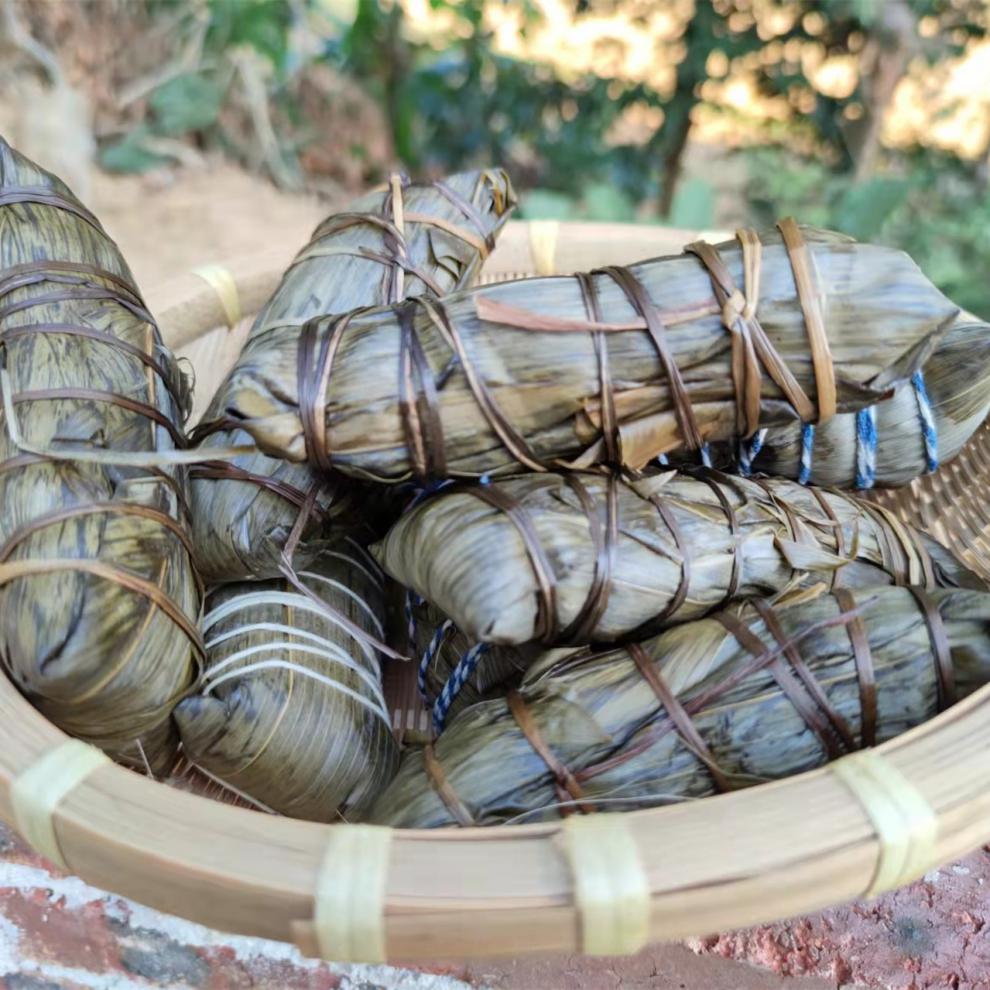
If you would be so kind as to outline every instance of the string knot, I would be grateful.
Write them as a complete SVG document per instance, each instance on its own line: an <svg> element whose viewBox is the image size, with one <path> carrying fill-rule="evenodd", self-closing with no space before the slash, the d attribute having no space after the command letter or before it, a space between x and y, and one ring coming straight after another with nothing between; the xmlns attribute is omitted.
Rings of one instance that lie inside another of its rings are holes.
<svg viewBox="0 0 990 990"><path fill-rule="evenodd" d="M742 321L749 321L752 317L754 308L739 289L735 289L724 302L722 310L722 319L725 326L732 327Z"/></svg>

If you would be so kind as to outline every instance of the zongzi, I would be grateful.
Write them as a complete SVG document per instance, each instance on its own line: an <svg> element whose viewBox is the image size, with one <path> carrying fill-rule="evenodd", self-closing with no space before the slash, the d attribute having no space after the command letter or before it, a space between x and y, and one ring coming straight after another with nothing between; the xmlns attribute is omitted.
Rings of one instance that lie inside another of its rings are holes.
<svg viewBox="0 0 990 990"><path fill-rule="evenodd" d="M945 336L927 363L905 384L898 387L891 398L852 414L839 415L818 427L811 424L770 428L729 450L729 467L798 479L803 483L861 489L902 485L954 458L990 412L990 325L964 313Z"/></svg>
<svg viewBox="0 0 990 990"><path fill-rule="evenodd" d="M192 566L184 470L168 463L168 453L185 444L181 426L189 405L189 387L162 341L118 249L94 217L61 181L33 164L0 140L0 339L3 349L3 420L0 447L0 661L18 688L55 724L127 763L157 773L169 770L178 748L170 710L194 682L202 648L196 625L201 597ZM161 467L135 467L136 454L157 454Z"/></svg>
<svg viewBox="0 0 990 990"><path fill-rule="evenodd" d="M936 542L901 523L885 509L842 493L808 488L787 480L749 480L701 470L692 475L668 472L629 481L592 474L531 474L488 484L449 488L408 511L373 550L386 572L437 607L473 642L519 645L535 640L555 645L614 641L661 628L664 623L693 619L735 598L783 591L798 582L862 586L889 582L983 587L980 582Z"/></svg>
<svg viewBox="0 0 990 990"><path fill-rule="evenodd" d="M604 461L640 470L654 458L679 448L699 450L712 440L752 437L763 425L824 422L837 412L853 412L880 399L919 369L959 312L902 253L783 221L779 233L740 232L737 241L715 247L698 242L687 254L584 275L520 280L453 294L442 301L420 298L389 308L308 322L304 329L271 327L239 364L227 391L225 410L273 456L335 467L352 475L394 482L415 475L426 478L547 469L567 460L576 467Z"/></svg>
<svg viewBox="0 0 990 990"><path fill-rule="evenodd" d="M290 580L221 585L208 597L203 625L207 654L201 694L189 697L175 709L185 754L192 764L235 793L262 808L299 818L327 821L359 815L391 778L398 764L398 752L381 686L379 645L385 634L382 576L366 552L348 537Z"/></svg>
<svg viewBox="0 0 990 990"><path fill-rule="evenodd" d="M255 367L265 356L275 327L289 334L279 340L293 357L300 326L312 317L394 302L413 295L444 293L470 283L514 204L511 184L501 169L459 173L441 181L418 185L393 175L385 191L372 193L321 223L283 277L279 287L255 321L241 361L218 390L199 433L205 457L211 448L250 443L250 439L226 413L244 365ZM306 566L332 538L328 522L359 516L364 494L356 482L312 465L291 463L256 452L228 461L210 461L192 468L192 499L198 567L208 583L278 576L286 539L310 495L308 522L294 553L296 566Z"/></svg>
<svg viewBox="0 0 990 990"><path fill-rule="evenodd" d="M582 651L531 670L518 692L465 709L433 745L407 752L396 778L371 809L370 820L386 825L415 828L553 820L574 811L626 810L698 798L806 771L857 749L881 743L921 723L990 681L990 594L969 590L922 591L908 586L840 590L779 608L758 600L667 631L643 643L601 652Z"/></svg>

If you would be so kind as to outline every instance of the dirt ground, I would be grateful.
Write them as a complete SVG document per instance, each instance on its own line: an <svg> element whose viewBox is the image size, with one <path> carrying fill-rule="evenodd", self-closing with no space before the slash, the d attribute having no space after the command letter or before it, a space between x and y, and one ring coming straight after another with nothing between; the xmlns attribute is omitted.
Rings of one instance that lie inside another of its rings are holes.
<svg viewBox="0 0 990 990"><path fill-rule="evenodd" d="M209 162L208 167L155 172L140 176L116 176L96 171L92 179L91 207L120 246L143 292L197 266L284 245L288 254L304 245L321 217L342 204L340 200L282 192L268 181L221 160Z"/></svg>

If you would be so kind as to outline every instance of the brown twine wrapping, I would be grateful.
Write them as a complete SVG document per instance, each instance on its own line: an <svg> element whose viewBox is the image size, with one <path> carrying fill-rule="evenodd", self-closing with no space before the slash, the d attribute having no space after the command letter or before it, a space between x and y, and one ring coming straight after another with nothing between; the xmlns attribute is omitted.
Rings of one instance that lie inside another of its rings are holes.
<svg viewBox="0 0 990 990"><path fill-rule="evenodd" d="M447 184L438 180L432 186L460 210L468 222L479 234L438 217L404 210L399 189L393 185L392 208L396 213L396 223L372 213L337 214L319 227L314 240L361 223L369 223L385 231L387 251L380 254L359 250L357 255L380 261L390 274L386 299L394 304L402 298L402 283L396 280L396 271L416 274L426 284L438 288L432 278L408 264L404 223L416 223L438 228L469 245L484 259L494 246L494 235L477 209ZM437 432L438 417L435 383L420 342L412 326L413 303L409 302L400 309L402 344L400 363L400 406L410 451L423 473L442 477L444 470L442 434ZM317 318L305 324L300 339L298 366L299 408L308 460L323 470L330 470L331 458L326 438L326 394L336 352L350 319L350 314L327 321ZM317 353L317 339L322 338Z"/></svg>
<svg viewBox="0 0 990 990"><path fill-rule="evenodd" d="M794 276L795 289L805 321L816 382L816 403L806 394L763 329L757 317L763 246L753 230L740 230L737 235L743 257L745 293L739 291L716 247L700 241L685 248L708 272L724 326L732 338L731 366L737 413L737 434L751 437L760 427L761 381L765 370L803 423L824 422L836 412L835 376L819 292L806 242L793 219L778 224ZM585 321L561 320L506 306L480 296L476 301L478 316L524 331L591 332L599 367L601 414L600 438L609 464L620 462L616 401L608 362L607 333L643 328L652 340L665 376L683 444L692 451L706 444L682 375L668 343L667 323L662 311L629 268L615 266L576 276L589 318ZM416 331L413 316L420 305L437 331L447 342L487 425L519 464L533 471L548 471L564 464L562 460L540 456L503 411L469 355L458 328L440 302L423 300L404 305L397 313L401 335L399 408L408 455L415 475L424 480L443 476L447 465L437 386ZM325 415L325 367L320 361L305 368L300 360L299 405L309 460L322 464L329 454L316 452L321 442L326 446L325 429L316 429L316 419ZM618 324L603 323L592 275L606 275L619 286L639 318L637 322ZM320 330L331 335L336 327ZM685 314L695 319L703 313Z"/></svg>
<svg viewBox="0 0 990 990"><path fill-rule="evenodd" d="M226 432L243 431L243 422L228 413L229 394L239 369L265 351L264 335L299 328L286 346L296 346L296 377L300 385L300 434L307 453L307 463L288 464L254 450L234 464L213 459L192 469L197 538L202 544L198 564L211 581L271 577L278 573L277 558L300 505L299 495L318 479L322 485L310 525L299 545L299 564L315 559L330 532L316 520L343 526L356 521L364 489L333 471L326 435L326 394L340 342L352 311L379 305L396 305L411 293L441 294L472 279L513 201L507 178L501 172L467 172L430 185L411 185L406 175L392 174L379 201L377 194L363 198L352 210L327 217L316 229L309 244L298 253L275 294L257 318L242 357L217 394L203 423L194 432L194 440L213 450ZM408 417L429 414L418 394L432 387L433 379L418 340L407 343L402 360L402 401L414 404ZM235 531L225 522L243 506L242 519ZM352 266L351 258L380 265L381 278L368 266ZM261 489L265 495L253 498L239 489L246 484ZM465 197L461 187L484 204L484 213ZM431 441L424 457L444 445ZM428 470L442 472L443 464L431 461Z"/></svg>
<svg viewBox="0 0 990 990"><path fill-rule="evenodd" d="M529 475L485 485L450 486L399 520L375 552L392 577L432 603L472 641L517 645L535 640L550 646L641 638L747 595L784 590L788 583L899 583L934 587L942 583L972 585L975 578L955 563L956 570L937 576L930 552L946 552L876 506L839 492L824 493L792 482L736 478L700 469L630 481L599 474ZM500 569L499 580L486 583L481 573L454 584L428 562L439 546L453 557L486 547ZM468 498L485 502L498 514L472 514ZM656 583L652 585L646 552L656 553ZM581 561L580 569L561 562Z"/></svg>
<svg viewBox="0 0 990 990"><path fill-rule="evenodd" d="M444 753L443 783L448 796L455 793L460 815L454 822L485 825L503 821L506 800L515 811L529 807L537 820L567 816L572 810L606 809L608 795L630 789L634 808L676 799L681 786L686 797L699 795L700 784L679 765L664 776L670 750L657 751L653 762L638 760L671 733L702 766L715 792L754 784L753 770L741 773L738 764L750 765L749 737L759 716L750 716L734 749L731 743L731 708L759 705L767 690L766 674L820 748L822 761L833 761L890 736L891 725L878 726L873 650L877 651L886 692L907 681L914 691L911 670L900 669L919 644L918 618L928 622L928 611L949 614L952 631L943 624L952 670L963 673L966 694L990 679L990 652L970 650L968 628L973 621L990 622L990 598L976 591L933 592L928 609L910 590L891 587L851 592L847 589L779 607L760 600L695 623L696 629L670 630L651 643L575 654L540 667L516 694L463 711L432 746L428 771L413 753L372 811L372 820L407 827L446 825L447 802L438 803L416 781L437 788L438 749ZM642 693L628 698L633 707L626 725L617 706L630 689L632 671L649 687L659 707L647 722ZM695 637L702 636L724 659L715 669L702 659L697 674L683 664L696 653ZM942 710L940 647L930 640L938 710ZM837 682L835 665L843 644L829 630L845 630L849 637L848 660ZM633 663L616 681L597 679L620 664L624 653ZM496 779L504 766L525 767L519 780ZM490 774L478 773L481 748L495 761ZM600 735L598 754L587 753L589 727ZM579 725L572 739L563 712L572 710ZM806 742L797 747L799 763L794 769L807 769ZM543 787L552 789L557 803L543 806ZM902 625L909 643L902 648L895 630ZM505 715L512 715L518 731L505 731ZM649 794L655 773L659 790L675 793ZM773 748L760 747L763 767ZM739 690L753 677L752 696ZM537 763L523 763L527 751L536 755ZM876 625L873 648L865 632ZM673 668L676 684L668 685L666 672ZM723 639L713 634L712 626L724 628ZM851 679L853 692L836 686ZM547 743L544 728L555 739L554 749ZM717 763L710 747L717 747L722 759ZM527 810L510 821L532 817ZM560 756L570 751L571 766ZM583 765L572 765L580 752ZM862 731L851 730L857 719Z"/></svg>

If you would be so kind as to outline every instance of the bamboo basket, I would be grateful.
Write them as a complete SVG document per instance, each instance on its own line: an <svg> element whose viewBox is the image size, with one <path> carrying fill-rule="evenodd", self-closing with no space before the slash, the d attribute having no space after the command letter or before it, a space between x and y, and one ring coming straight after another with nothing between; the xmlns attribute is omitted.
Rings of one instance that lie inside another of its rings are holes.
<svg viewBox="0 0 990 990"><path fill-rule="evenodd" d="M855 785L858 753L819 771L693 803L540 825L442 832L396 831L349 825L330 826L268 816L169 787L105 762L55 798L46 848L60 854L61 865L97 886L222 930L294 942L308 955L328 954L337 959L412 961L557 951L632 952L645 942L709 933L806 913L912 879L990 840L990 686L934 719L876 749L868 761L898 786L882 807ZM274 288L289 257L275 251L181 277L151 297L167 341L199 370L200 409L235 357L253 315ZM985 424L957 459L902 491L876 494L878 501L948 544L972 568L990 580L990 431ZM485 269L489 281L530 273L567 272L677 251L701 232L615 225L511 223ZM0 677L0 819L15 822L12 786L67 741ZM408 726L411 714L396 701L396 727Z"/></svg>

